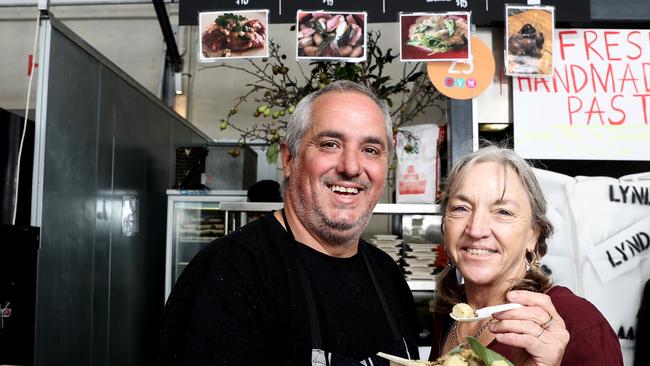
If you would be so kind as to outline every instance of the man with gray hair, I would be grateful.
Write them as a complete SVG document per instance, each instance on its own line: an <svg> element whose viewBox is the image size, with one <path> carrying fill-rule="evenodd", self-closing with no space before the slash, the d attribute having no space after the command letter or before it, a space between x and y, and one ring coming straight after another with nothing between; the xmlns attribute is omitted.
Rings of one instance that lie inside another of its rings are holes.
<svg viewBox="0 0 650 366"><path fill-rule="evenodd" d="M417 329L413 297L399 268L389 256L360 238L374 208L383 192L388 163L393 147L390 114L385 104L364 87L350 81L338 81L300 100L287 129L286 139L281 145L285 180L284 208L212 243L197 255L182 274L170 296L163 315L161 364L182 365L389 365L375 355L379 351L407 358L417 358Z"/></svg>

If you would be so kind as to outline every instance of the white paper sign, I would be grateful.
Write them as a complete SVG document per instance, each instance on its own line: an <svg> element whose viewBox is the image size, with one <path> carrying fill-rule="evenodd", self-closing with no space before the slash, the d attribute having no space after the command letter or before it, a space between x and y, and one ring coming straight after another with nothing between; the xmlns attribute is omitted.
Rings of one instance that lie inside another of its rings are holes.
<svg viewBox="0 0 650 366"><path fill-rule="evenodd" d="M650 217L639 221L616 235L599 244L590 251L588 255L589 259L603 283L607 283L616 278L632 270L636 269L641 261L650 257Z"/></svg>
<svg viewBox="0 0 650 366"><path fill-rule="evenodd" d="M396 152L397 158L396 181L396 203L435 203L438 184L438 156L437 143L439 135L439 126L430 124L419 125L400 128L400 132L397 136Z"/></svg>
<svg viewBox="0 0 650 366"><path fill-rule="evenodd" d="M554 54L554 75L549 78L520 77L513 79L513 105L515 150L525 158L552 159L637 160L650 160L650 150L647 146L650 141L650 30L560 29L555 31Z"/></svg>

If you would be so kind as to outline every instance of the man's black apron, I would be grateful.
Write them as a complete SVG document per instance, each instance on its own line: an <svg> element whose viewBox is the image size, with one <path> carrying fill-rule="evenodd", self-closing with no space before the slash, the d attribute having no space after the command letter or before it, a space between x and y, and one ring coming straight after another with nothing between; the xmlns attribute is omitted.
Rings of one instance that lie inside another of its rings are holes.
<svg viewBox="0 0 650 366"><path fill-rule="evenodd" d="M292 246L295 250L298 272L298 276L300 280L305 294L310 322L311 336L312 340L311 363L312 366L355 366L363 365L368 366L388 366L390 362L375 355L370 355L362 361L358 361L342 355L329 352L323 349L321 337L319 320L315 304L312 288L302 260L298 245L303 245L296 241L283 209L282 215ZM396 322L384 296L383 292L377 280L370 261L371 260L364 250L363 251L360 245L359 250L366 266L394 337L395 342L386 348L376 351L386 353L409 359L410 355L407 347L406 340L402 337Z"/></svg>

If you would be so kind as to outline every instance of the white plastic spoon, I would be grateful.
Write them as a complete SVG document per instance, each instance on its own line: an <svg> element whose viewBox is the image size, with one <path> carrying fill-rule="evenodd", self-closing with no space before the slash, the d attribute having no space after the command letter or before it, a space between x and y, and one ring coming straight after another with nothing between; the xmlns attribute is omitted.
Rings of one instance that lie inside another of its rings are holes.
<svg viewBox="0 0 650 366"><path fill-rule="evenodd" d="M491 317L493 313L509 310L517 308L522 307L522 305L517 303L508 303L499 305L486 307L479 309L475 311L478 316L472 317L467 317L463 318L454 316L453 313L449 315L455 320L461 322L473 322L483 320Z"/></svg>
<svg viewBox="0 0 650 366"><path fill-rule="evenodd" d="M415 360L410 360L406 359L396 356L388 354L382 352L378 352L377 355L390 361L397 364L405 366L425 366L430 365L433 363L427 361Z"/></svg>

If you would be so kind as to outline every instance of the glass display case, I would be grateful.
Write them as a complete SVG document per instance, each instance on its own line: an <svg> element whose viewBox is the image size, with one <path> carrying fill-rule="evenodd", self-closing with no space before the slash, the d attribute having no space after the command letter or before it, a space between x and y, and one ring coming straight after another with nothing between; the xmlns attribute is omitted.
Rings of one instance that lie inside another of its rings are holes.
<svg viewBox="0 0 650 366"><path fill-rule="evenodd" d="M246 202L246 191L186 191L168 190L167 240L166 249L165 298L167 298L173 285L189 262L202 248L210 242L241 226L245 221L244 215L228 215L219 207L222 202Z"/></svg>

